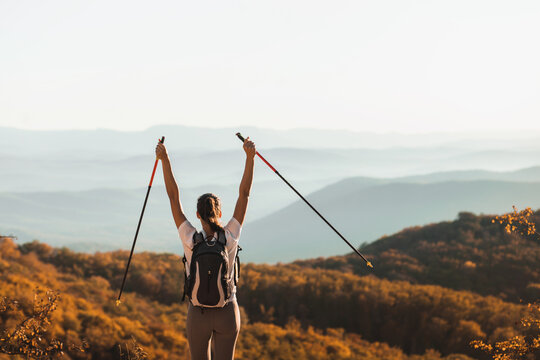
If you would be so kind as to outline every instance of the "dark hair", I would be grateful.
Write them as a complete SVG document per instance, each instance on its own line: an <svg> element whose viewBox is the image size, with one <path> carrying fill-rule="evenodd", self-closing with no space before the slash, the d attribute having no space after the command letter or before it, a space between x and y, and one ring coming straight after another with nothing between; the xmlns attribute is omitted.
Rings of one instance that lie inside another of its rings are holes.
<svg viewBox="0 0 540 360"><path fill-rule="evenodd" d="M219 217L219 213L221 209L221 202L218 196L212 193L207 193L202 195L198 198L197 205L197 210L202 220L208 223L213 232L218 232L224 229L223 228L220 223Z"/></svg>

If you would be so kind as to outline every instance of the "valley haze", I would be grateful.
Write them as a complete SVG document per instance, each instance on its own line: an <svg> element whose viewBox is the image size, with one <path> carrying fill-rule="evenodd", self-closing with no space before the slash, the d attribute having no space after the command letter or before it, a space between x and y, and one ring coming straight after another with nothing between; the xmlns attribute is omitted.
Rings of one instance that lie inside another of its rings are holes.
<svg viewBox="0 0 540 360"><path fill-rule="evenodd" d="M165 136L186 216L197 227L201 227L195 215L196 198L204 192L214 192L223 199L223 222L231 218L243 169L245 155L235 133L240 132L254 141L259 151L356 247L397 231L405 227L455 219L460 211L490 214L511 211L511 205L540 207L540 196L536 190L540 185L540 132L482 133L381 134L309 129L275 130L252 127L224 128L219 129L164 125L142 131L84 130L42 131L0 128L0 234L15 234L22 243L36 239L50 244L90 252L130 248L154 158L153 150L158 137ZM242 235L244 245L243 260L259 262L277 262L348 253L349 249L267 166L257 159L248 212ZM182 253L180 241L175 230L159 167L147 207L136 249Z"/></svg>

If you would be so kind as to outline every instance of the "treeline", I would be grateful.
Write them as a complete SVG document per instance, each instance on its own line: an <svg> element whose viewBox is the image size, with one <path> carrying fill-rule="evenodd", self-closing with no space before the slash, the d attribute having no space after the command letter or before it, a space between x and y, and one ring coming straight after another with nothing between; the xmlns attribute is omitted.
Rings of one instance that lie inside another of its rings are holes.
<svg viewBox="0 0 540 360"><path fill-rule="evenodd" d="M349 333L355 333L372 342L383 342L399 347L407 353L422 354L428 349L436 349L444 354L459 353L478 355L468 344L470 340L481 339L496 341L514 334L514 323L519 320L523 307L491 297L484 297L468 292L459 292L436 286L411 285L407 282L390 281L333 270L317 269L295 265L270 266L249 264L243 267L239 290L239 302L245 310L246 317L256 322L272 323L283 327L292 320L297 320L304 330L312 326L319 329L342 328ZM54 249L44 244L35 242L22 245L20 249L24 253L38 257L52 264L63 273L88 282L99 281L110 289L119 289L128 252L115 252L92 255L73 252L67 249ZM140 253L135 255L127 284L127 290L145 299L153 300L156 305L176 306L180 300L183 277L180 257L169 254ZM76 290L85 298L99 304L106 300L112 303L113 294L106 295L100 292L91 291L91 287L82 286Z"/></svg>
<svg viewBox="0 0 540 360"><path fill-rule="evenodd" d="M425 226L408 228L391 236L385 237L361 248L362 252L372 261L375 267L374 271L368 271L363 261L354 254L294 262L298 265L310 268L331 269L363 275L370 273L378 277L393 280L405 280L412 283L423 284L434 284L457 290L468 290L484 295L493 295L509 301L517 302L522 301L529 302L540 298L540 243L537 236L520 236L507 233L499 223L493 223L493 216L477 216L471 213L462 212L456 221L438 223ZM536 223L540 223L540 212L536 211L531 220Z"/></svg>
<svg viewBox="0 0 540 360"><path fill-rule="evenodd" d="M117 251L92 254L74 252L66 247L58 249L37 241L20 245L20 251L25 254L33 253L44 263L52 264L60 272L70 274L77 277L87 279L95 277L99 277L107 280L112 288L120 288L129 254L125 251ZM135 254L129 270L129 274L125 286L125 291L138 293L161 303L168 304L176 303L181 296L180 290L183 285L183 265L179 256L175 254L142 252Z"/></svg>
<svg viewBox="0 0 540 360"><path fill-rule="evenodd" d="M245 269L239 294L240 301L252 320L268 322L283 325L293 318L297 319L303 327L332 328L339 327L362 336L366 340L384 342L402 349L407 353L422 353L427 349L436 349L444 354L463 353L473 356L480 356L468 344L475 339L501 340L515 335L514 326L524 311L524 306L506 302L494 297L485 297L469 292L452 290L432 285L415 285L405 282L383 280L372 277L364 277L332 270L311 269L293 265L275 266L248 265Z"/></svg>
<svg viewBox="0 0 540 360"><path fill-rule="evenodd" d="M128 285L134 291L126 291L121 306L114 305L118 288L116 284L125 264L126 252L90 255L73 253L68 250L57 250L36 242L19 247L7 238L0 241L0 297L15 298L20 306L16 311L0 311L0 329L4 335L34 309L35 303L44 289L53 289L59 292L57 308L52 314L50 329L45 336L61 340L64 344L65 359L120 359L119 346L129 343L133 337L153 359L184 359L189 355L185 334L186 304L179 303L181 282L177 256L145 253L136 255L133 261L134 271L140 277L131 277ZM292 312L284 321L270 316L273 306L277 315L281 308L282 297L269 296L271 288L281 291L282 287L276 285L281 274L269 272L267 267L247 266L244 273L241 304L245 303L251 308L256 306L245 298L255 293L246 285L251 284L262 291L257 296L277 300L263 302L250 314L246 307L241 308L243 321L236 359L330 359L463 360L470 359L462 354L444 357L432 349L417 355L408 355L400 349L380 342L369 342L357 334L344 330L344 326L318 328L310 325L305 314L301 314L297 320ZM338 317L342 319L341 310L317 308L325 301L310 297L303 306L324 311L331 317L330 310L335 310ZM345 293L360 285L355 278L351 284L343 279L340 285ZM305 293L288 293L293 305L304 301ZM149 275L148 285L158 281L158 286L135 286L143 274ZM316 286L321 297L326 297L324 290L330 286L325 280ZM285 267L283 271L298 273L298 267ZM326 278L334 273L328 270Z"/></svg>

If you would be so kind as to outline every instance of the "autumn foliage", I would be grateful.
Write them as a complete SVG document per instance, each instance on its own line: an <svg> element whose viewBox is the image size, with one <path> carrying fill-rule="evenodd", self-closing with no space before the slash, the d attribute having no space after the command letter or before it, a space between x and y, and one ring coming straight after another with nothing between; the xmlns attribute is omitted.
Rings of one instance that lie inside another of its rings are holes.
<svg viewBox="0 0 540 360"><path fill-rule="evenodd" d="M476 340L470 343L474 347L492 355L494 360L503 360L536 359L540 357L540 296L534 302L528 304L528 310L520 321L519 334L501 341L490 343L483 340ZM509 234L517 234L533 240L539 240L535 222L530 219L533 213L530 208L520 211L513 205L513 212L499 216L492 220L493 224L497 222L504 226L505 231Z"/></svg>
<svg viewBox="0 0 540 360"><path fill-rule="evenodd" d="M317 259L290 264L266 265L247 264L243 266L238 295L241 308L242 326L236 353L238 359L355 359L438 360L489 359L490 355L468 344L476 339L493 346L523 334L521 319L526 319L532 308L518 302L521 295L533 296L540 281L539 270L540 254L538 243L506 232L500 223L492 223L491 218L462 213L456 221L409 229L365 247L376 265L376 271L368 275L365 266L350 256ZM4 310L0 312L0 330L10 334L40 306L54 303L42 324L38 346L61 344L64 359L186 359L189 353L185 332L186 304L180 302L183 277L180 257L174 254L138 253L133 258L121 306L116 306L115 301L129 252L123 251L91 254L77 253L65 248L57 249L38 242L17 245L13 240L3 238L0 242L0 298L4 298ZM20 307L10 306L16 300ZM511 275L500 272L513 271Z"/></svg>
<svg viewBox="0 0 540 360"><path fill-rule="evenodd" d="M63 345L62 341L48 336L48 328L50 324L51 313L55 310L58 295L50 290L42 294L37 288L32 305L19 303L19 301L4 297L0 299L0 316L11 321L5 321L5 326L0 334L0 353L15 355L22 355L37 359L48 359L57 355L63 355Z"/></svg>
<svg viewBox="0 0 540 360"><path fill-rule="evenodd" d="M14 299L24 304L33 304L35 287L54 289L61 295L55 299L56 309L49 313L50 323L47 328L47 335L63 343L64 359L120 359L133 338L150 359L185 359L189 352L185 335L186 304L180 302L181 272L169 275L177 279L173 287L165 291L161 282L158 286L135 286L141 278L138 274L146 273L149 279L167 279L162 269L176 269L181 260L174 255L145 253L136 255L133 261L133 275L122 305L117 307L114 302L120 275L114 271L121 269L127 253L117 252L91 255L75 253L65 249L55 249L37 242L20 246L9 240L3 240L0 244L1 263L0 278L0 295ZM377 340L376 335L371 342L357 333L357 329L345 330L343 326L329 326L313 321L312 326L300 312L297 320L294 313L275 313L280 319L272 319L271 308L280 309L281 297L274 303L265 301L251 314L245 309L253 307L247 297L252 296L253 289L242 287L239 292L245 292L239 304L247 304L241 310L243 323L237 350L237 359L300 359L378 359L385 356L394 359L413 359L402 350ZM251 284L260 290L259 296L267 297L268 291L283 281L280 274L268 270L266 266L247 265L243 274L243 285ZM323 294L319 293L319 298L302 300L302 294L288 293L292 304L305 300L304 307L311 307L330 319L335 316L342 319L345 309L321 309ZM437 350L420 349L414 360L445 358ZM5 312L0 323L2 328L8 328L21 319ZM283 267L287 277L293 276L299 267ZM330 285L324 280L318 285L322 291ZM328 280L335 275L330 270L324 278ZM356 287L360 279L352 278L352 287ZM268 274L256 280L257 274ZM346 284L348 280L344 279L338 284ZM468 359L460 355L457 359Z"/></svg>
<svg viewBox="0 0 540 360"><path fill-rule="evenodd" d="M536 303L528 305L529 310L520 321L520 330L518 335L493 343L486 342L481 340L476 340L470 343L472 346L492 355L494 360L511 360L528 359L532 360L537 359L540 355L540 305Z"/></svg>
<svg viewBox="0 0 540 360"><path fill-rule="evenodd" d="M393 235L382 238L361 248L362 253L372 259L376 268L374 272L368 271L362 261L354 254L301 261L295 263L310 268L331 269L362 275L373 273L377 277L392 280L403 280L415 284L426 284L439 285L449 289L470 291L482 295L489 295L517 303L521 301L530 302L540 296L540 242L534 235L524 236L506 231L506 223L501 224L491 216L477 216L471 213L461 212L456 220L409 228L403 230ZM527 224L540 223L540 212L528 212ZM532 229L527 225L521 225L519 229Z"/></svg>
<svg viewBox="0 0 540 360"><path fill-rule="evenodd" d="M524 236L535 235L539 235L536 231L536 226L535 222L531 219L533 212L530 207L520 211L513 205L513 212L497 216L492 220L493 224L497 222L504 225L504 229L508 234L515 233Z"/></svg>

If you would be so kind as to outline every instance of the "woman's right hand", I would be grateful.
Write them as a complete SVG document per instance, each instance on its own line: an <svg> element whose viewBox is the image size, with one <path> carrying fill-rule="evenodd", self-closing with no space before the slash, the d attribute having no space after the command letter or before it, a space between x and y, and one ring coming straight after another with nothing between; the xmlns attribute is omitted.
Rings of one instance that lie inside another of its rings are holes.
<svg viewBox="0 0 540 360"><path fill-rule="evenodd" d="M157 143L156 150L155 149L157 159L162 160L168 159L168 155L167 150L164 144L160 142Z"/></svg>
<svg viewBox="0 0 540 360"><path fill-rule="evenodd" d="M247 157L250 158L254 158L256 153L256 149L255 145L253 141L249 140L249 136L245 139L243 147Z"/></svg>

